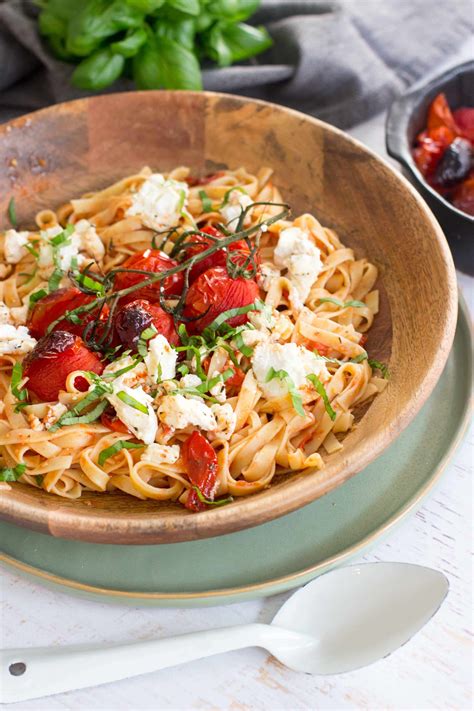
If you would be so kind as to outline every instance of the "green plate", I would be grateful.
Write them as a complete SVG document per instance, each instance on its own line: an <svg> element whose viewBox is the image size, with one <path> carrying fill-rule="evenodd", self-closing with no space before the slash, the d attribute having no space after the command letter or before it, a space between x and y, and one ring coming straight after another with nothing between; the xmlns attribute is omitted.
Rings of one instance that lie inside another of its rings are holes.
<svg viewBox="0 0 474 711"><path fill-rule="evenodd" d="M472 346L466 306L461 304L453 350L440 380L429 400L409 427L385 453L363 471L335 491L294 513L256 528L212 539L168 545L146 546L101 545L63 540L5 523L0 523L0 536L5 550L4 563L46 584L85 596L113 602L165 606L197 606L227 603L274 594L298 586L358 553L386 533L405 515L416 507L440 477L462 434L468 417L471 380Z"/></svg>

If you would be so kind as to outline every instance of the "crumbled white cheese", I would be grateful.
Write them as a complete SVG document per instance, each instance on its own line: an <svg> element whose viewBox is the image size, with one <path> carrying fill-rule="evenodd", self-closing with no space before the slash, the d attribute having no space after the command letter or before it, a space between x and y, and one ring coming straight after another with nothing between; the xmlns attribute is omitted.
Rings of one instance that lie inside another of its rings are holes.
<svg viewBox="0 0 474 711"><path fill-rule="evenodd" d="M211 409L216 419L217 425L216 429L213 433L222 439L227 440L231 437L235 430L237 420L237 416L229 402L224 404L216 404L212 405Z"/></svg>
<svg viewBox="0 0 474 711"><path fill-rule="evenodd" d="M138 362L130 356L123 356L112 362L105 367L102 376L107 383L111 384L115 391L125 386L131 388L137 385L142 385L146 381L147 375L147 369L143 362ZM127 368L131 369L113 378L111 376Z"/></svg>
<svg viewBox="0 0 474 711"><path fill-rule="evenodd" d="M53 405L49 405L46 415L43 419L43 423L46 429L48 429L54 425L65 412L67 412L67 407L59 402Z"/></svg>
<svg viewBox="0 0 474 711"><path fill-rule="evenodd" d="M215 430L217 426L216 420L212 411L204 402L191 398L187 398L180 394L174 395L167 395L162 398L158 412L158 416L160 420L167 425L176 429L184 429L190 426L194 426L206 430Z"/></svg>
<svg viewBox="0 0 474 711"><path fill-rule="evenodd" d="M145 392L141 386L132 388L122 385L120 386L113 382L114 393L106 395L106 398L114 408L118 417L137 438L149 445L153 443L157 434L158 424L156 414L152 407L153 399ZM118 395L122 393L133 399L147 408L146 413L123 401Z"/></svg>
<svg viewBox="0 0 474 711"><path fill-rule="evenodd" d="M7 324L11 324L11 317L10 310L3 301L0 301L0 325Z"/></svg>
<svg viewBox="0 0 474 711"><path fill-rule="evenodd" d="M0 354L24 354L30 352L35 346L37 342L35 339L30 336L28 329L24 326L18 326L18 327L8 324L2 324L0 327Z"/></svg>
<svg viewBox="0 0 474 711"><path fill-rule="evenodd" d="M322 268L322 264L319 250L307 233L297 227L291 227L282 231L279 236L279 240L274 252L273 258L276 266L288 270L287 277L293 285L296 293L293 297L293 308L301 308L305 302L312 286L316 280Z"/></svg>
<svg viewBox="0 0 474 711"><path fill-rule="evenodd" d="M63 228L58 225L41 231L41 237L38 262L39 274L42 278L47 279L51 275L55 268L53 247L50 243L51 238L56 236L63 232ZM56 250L58 266L63 272L67 272L71 267L72 259L77 258L79 265L82 261L78 259L81 245L81 239L77 233L73 232L63 244L58 245Z"/></svg>
<svg viewBox="0 0 474 711"><path fill-rule="evenodd" d="M86 219L81 219L75 225L75 234L80 238L80 251L84 252L98 262L103 259L105 254L105 247L99 235L97 234L95 226Z"/></svg>
<svg viewBox="0 0 474 711"><path fill-rule="evenodd" d="M20 262L22 258L26 256L28 253L25 247L28 241L29 232L25 231L19 232L13 229L11 229L6 231L4 239L4 253L5 261L9 264L16 264Z"/></svg>
<svg viewBox="0 0 474 711"><path fill-rule="evenodd" d="M132 204L126 211L127 216L140 216L144 225L152 229L160 231L174 225L179 221L182 212L186 207L189 188L186 183L164 178L162 174L157 173L152 175L144 181L138 190L132 197Z"/></svg>
<svg viewBox="0 0 474 711"><path fill-rule="evenodd" d="M260 330L271 329L275 326L276 320L275 312L274 314L269 306L265 306L262 310L248 312L248 317L249 321L255 328Z"/></svg>
<svg viewBox="0 0 474 711"><path fill-rule="evenodd" d="M179 459L180 453L180 448L178 444L172 445L165 445L154 443L148 446L140 457L141 461L147 462L158 465L161 464L174 464Z"/></svg>
<svg viewBox="0 0 474 711"><path fill-rule="evenodd" d="M22 325L26 324L29 307L29 296L27 296L22 306L16 307L10 307L10 313L11 319L15 325Z"/></svg>
<svg viewBox="0 0 474 711"><path fill-rule="evenodd" d="M195 374L189 373L182 377L178 384L182 388L195 388L203 383L202 382L201 378Z"/></svg>
<svg viewBox="0 0 474 711"><path fill-rule="evenodd" d="M259 269L257 277L257 281L260 288L267 292L268 292L273 282L280 277L280 270L276 268L273 264L267 262L262 264Z"/></svg>
<svg viewBox="0 0 474 711"><path fill-rule="evenodd" d="M237 227L239 220L243 210L253 203L253 201L247 193L237 189L234 189L229 193L227 203L219 210L226 224L227 229L230 231L235 231ZM249 221L249 213L247 212L244 224L247 225Z"/></svg>
<svg viewBox="0 0 474 711"><path fill-rule="evenodd" d="M144 360L150 378L155 382L166 381L174 378L176 373L176 364L178 353L169 343L167 339L162 335L158 334L148 342L148 353Z"/></svg>
<svg viewBox="0 0 474 711"><path fill-rule="evenodd" d="M252 359L252 368L260 388L264 396L269 399L285 396L288 392L288 383L275 377L267 383L267 378L272 368L276 371L284 370L297 388L307 392L311 387L311 383L307 379L306 375L315 374L323 381L328 379L329 374L323 361L305 347L292 343L281 344L272 342L257 344Z"/></svg>

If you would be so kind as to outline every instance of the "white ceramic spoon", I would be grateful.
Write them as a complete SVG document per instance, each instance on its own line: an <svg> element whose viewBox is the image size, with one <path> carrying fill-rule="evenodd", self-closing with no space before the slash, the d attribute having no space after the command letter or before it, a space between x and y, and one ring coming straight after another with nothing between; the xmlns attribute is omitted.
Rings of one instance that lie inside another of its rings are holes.
<svg viewBox="0 0 474 711"><path fill-rule="evenodd" d="M416 565L397 563L375 563L337 569L318 578L297 591L286 601L270 624L253 624L202 631L164 639L146 641L120 646L94 647L36 648L5 650L0 653L1 669L0 702L20 701L100 684L154 671L217 654L250 646L264 647L283 664L296 671L317 674L331 674L347 672L372 663L396 650L424 626L440 606L448 591L448 582L444 575L434 570Z"/></svg>

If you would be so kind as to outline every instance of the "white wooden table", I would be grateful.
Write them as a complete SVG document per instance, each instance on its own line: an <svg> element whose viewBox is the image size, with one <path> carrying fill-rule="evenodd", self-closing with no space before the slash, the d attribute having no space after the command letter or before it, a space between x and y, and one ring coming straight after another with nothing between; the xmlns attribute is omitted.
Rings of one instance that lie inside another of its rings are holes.
<svg viewBox="0 0 474 711"><path fill-rule="evenodd" d="M360 559L366 561L401 561L419 563L443 571L450 580L449 596L436 616L418 636L393 655L366 669L334 677L313 677L289 671L259 649L243 650L130 680L10 706L14 709L78 709L83 710L200 709L204 710L225 709L231 711L297 709L470 709L472 700L472 650L470 632L472 625L472 597L470 555L472 532L472 473L474 434L472 429L449 466L441 482L416 514L405 520L386 540ZM284 594L264 600L206 609L142 609L84 601L48 590L13 573L3 571L0 594L2 609L0 644L9 647L121 642L170 635L219 626L258 621L268 622L288 595ZM351 132L378 152L383 153L383 116L379 116ZM459 282L474 311L474 280L460 274Z"/></svg>

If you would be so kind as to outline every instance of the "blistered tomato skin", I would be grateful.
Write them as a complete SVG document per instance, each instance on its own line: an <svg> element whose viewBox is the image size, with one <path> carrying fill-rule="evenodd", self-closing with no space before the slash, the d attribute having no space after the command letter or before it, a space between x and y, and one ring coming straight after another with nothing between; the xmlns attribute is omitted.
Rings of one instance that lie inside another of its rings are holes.
<svg viewBox="0 0 474 711"><path fill-rule="evenodd" d="M91 303L96 297L92 295L85 294L75 287L59 289L45 296L36 302L27 320L27 325L33 338L42 338L51 324L72 310ZM99 321L106 321L109 313L109 309L106 304L101 310L97 309L93 312L80 315L81 323L74 324L66 319L60 320L53 330L61 330L78 335L82 335L85 326L99 317Z"/></svg>
<svg viewBox="0 0 474 711"><path fill-rule="evenodd" d="M243 265L250 252L249 248L245 240L238 240L225 248L219 249L204 259L194 265L190 271L189 282L192 283L197 279L199 275L211 268L218 266L225 267L227 262L227 255L231 253L231 258L234 263ZM191 240L194 244L185 250L185 258L189 259L203 252L216 244L216 240L224 239L224 235L217 229L211 226L206 226L201 231L209 235L209 238L199 235L192 235Z"/></svg>
<svg viewBox="0 0 474 711"><path fill-rule="evenodd" d="M189 319L193 319L187 325L190 332L199 333L224 311L245 306L254 303L259 294L258 284L253 280L242 278L232 279L224 267L214 267L201 274L191 286L187 295L184 316ZM244 313L229 319L226 323L232 328L248 322L248 314Z"/></svg>
<svg viewBox="0 0 474 711"><path fill-rule="evenodd" d="M195 430L182 445L182 455L188 477L192 485L198 487L202 495L209 500L213 500L217 489L217 474L218 466L216 453L212 446L202 434ZM201 511L206 509L205 503L200 501L196 491L192 488L189 494L185 505L189 510L196 511Z"/></svg>
<svg viewBox="0 0 474 711"><path fill-rule="evenodd" d="M115 320L115 328L121 343L126 348L136 352L138 342L141 335L147 328L154 327L158 333L166 337L169 343L173 345L178 345L179 338L174 325L173 317L156 304L153 304L146 300L140 299L127 304L119 311Z"/></svg>
<svg viewBox="0 0 474 711"><path fill-rule="evenodd" d="M55 331L40 339L34 349L28 355L23 362L23 375L29 379L26 385L27 389L43 402L57 401L60 390L64 390L67 376L75 370L91 371L99 375L103 372L104 367L98 356L87 348L82 339L78 336L65 331Z"/></svg>
<svg viewBox="0 0 474 711"><path fill-rule="evenodd" d="M179 296L183 290L184 277L182 272L178 272L163 280L146 285L121 298L122 305L140 298L153 302L159 302L160 288L164 296ZM120 267L120 269L137 270L148 272L155 274L168 270L178 265L178 263L159 250L148 249L141 253L130 256ZM147 274L123 271L117 274L114 284L114 291L125 289L138 284L147 279Z"/></svg>
<svg viewBox="0 0 474 711"><path fill-rule="evenodd" d="M435 174L435 181L442 186L451 186L458 182L462 181L469 173L471 165L472 153L470 142L466 139L462 138L456 138L445 151L437 167Z"/></svg>

